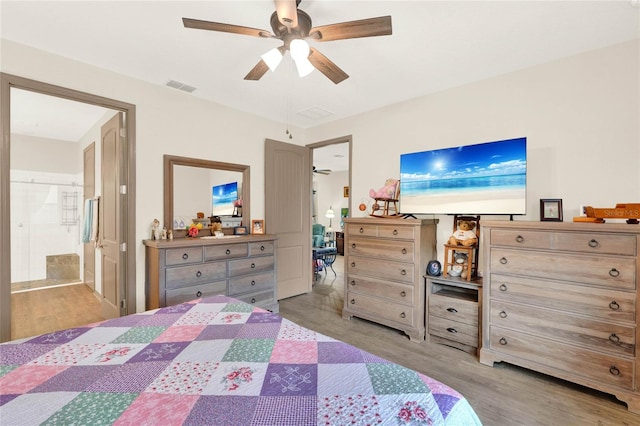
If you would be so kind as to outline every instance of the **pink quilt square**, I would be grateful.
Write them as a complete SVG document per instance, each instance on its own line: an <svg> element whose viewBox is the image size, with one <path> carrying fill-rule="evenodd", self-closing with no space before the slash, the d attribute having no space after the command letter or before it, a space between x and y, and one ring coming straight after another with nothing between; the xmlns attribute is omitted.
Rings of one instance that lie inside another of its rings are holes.
<svg viewBox="0 0 640 426"><path fill-rule="evenodd" d="M207 326L203 325L185 326L173 326L168 328L154 340L154 343L167 342L192 341L199 336L202 330Z"/></svg>
<svg viewBox="0 0 640 426"><path fill-rule="evenodd" d="M119 426L128 425L156 425L160 424L171 425L176 425L183 424L199 397L196 395L182 395L151 393L141 393L117 420L114 424Z"/></svg>
<svg viewBox="0 0 640 426"><path fill-rule="evenodd" d="M315 364L318 360L318 355L317 342L313 341L277 340L271 355L270 362L273 363L296 364Z"/></svg>
<svg viewBox="0 0 640 426"><path fill-rule="evenodd" d="M46 366L26 365L18 368L4 375L0 380L0 394L23 394L40 385L59 373L70 367L66 366Z"/></svg>

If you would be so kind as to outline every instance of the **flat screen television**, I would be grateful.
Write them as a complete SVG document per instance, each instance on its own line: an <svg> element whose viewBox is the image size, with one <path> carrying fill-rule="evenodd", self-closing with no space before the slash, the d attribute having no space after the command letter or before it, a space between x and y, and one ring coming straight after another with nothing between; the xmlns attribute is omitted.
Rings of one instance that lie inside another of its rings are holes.
<svg viewBox="0 0 640 426"><path fill-rule="evenodd" d="M231 182L220 185L216 185L212 187L212 216L220 216L233 215L234 209L233 202L238 199L238 182Z"/></svg>
<svg viewBox="0 0 640 426"><path fill-rule="evenodd" d="M526 214L526 177L527 161L526 138L513 139L411 153L400 155L400 188L399 209L402 214L474 214L513 215Z"/></svg>

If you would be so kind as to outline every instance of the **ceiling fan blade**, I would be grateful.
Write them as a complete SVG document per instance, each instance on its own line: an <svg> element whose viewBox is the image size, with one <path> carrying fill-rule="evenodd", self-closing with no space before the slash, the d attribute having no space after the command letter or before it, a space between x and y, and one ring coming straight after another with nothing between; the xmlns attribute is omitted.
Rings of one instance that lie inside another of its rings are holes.
<svg viewBox="0 0 640 426"><path fill-rule="evenodd" d="M312 65L332 81L336 84L338 84L349 77L345 72L334 63L316 49L312 47L310 49L310 54L308 58Z"/></svg>
<svg viewBox="0 0 640 426"><path fill-rule="evenodd" d="M310 36L318 41L327 41L366 37L388 35L392 34L391 16L378 17L333 24L312 28L310 32Z"/></svg>
<svg viewBox="0 0 640 426"><path fill-rule="evenodd" d="M252 70L250 70L248 74L244 77L244 80L252 80L256 81L260 79L269 69L268 65L261 59Z"/></svg>
<svg viewBox="0 0 640 426"><path fill-rule="evenodd" d="M268 31L259 29L222 23L186 18L182 18L184 27L189 28L205 30L222 32L238 34L258 37L267 38L276 37Z"/></svg>

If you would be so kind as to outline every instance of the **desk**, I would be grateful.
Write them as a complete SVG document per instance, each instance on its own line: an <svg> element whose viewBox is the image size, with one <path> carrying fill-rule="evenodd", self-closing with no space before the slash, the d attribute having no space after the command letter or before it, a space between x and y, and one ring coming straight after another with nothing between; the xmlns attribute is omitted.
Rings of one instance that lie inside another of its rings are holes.
<svg viewBox="0 0 640 426"><path fill-rule="evenodd" d="M313 259L314 275L316 278L321 267L324 268L326 274L327 268L331 268L335 276L336 273L332 266L335 261L337 254L337 249L334 247L325 247L323 248L313 248L312 252L313 254Z"/></svg>

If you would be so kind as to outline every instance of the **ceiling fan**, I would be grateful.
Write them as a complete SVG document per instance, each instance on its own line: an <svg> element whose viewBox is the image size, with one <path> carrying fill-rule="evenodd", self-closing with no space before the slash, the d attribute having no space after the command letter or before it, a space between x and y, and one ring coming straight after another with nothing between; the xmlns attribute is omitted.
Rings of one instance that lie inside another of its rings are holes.
<svg viewBox="0 0 640 426"><path fill-rule="evenodd" d="M265 30L229 24L187 18L183 18L183 24L187 28L224 32L266 38L275 38L283 41L283 45L273 49L263 55L261 60L257 64L243 79L248 80L258 80L265 74L268 69L275 70L288 49L295 62L300 77L307 75L316 68L337 85L350 76L316 49L309 46L305 39L310 39L319 42L386 35L392 35L391 16L386 16L312 27L312 21L309 15L297 7L302 0L275 0L276 11L271 15L270 22L273 33Z"/></svg>
<svg viewBox="0 0 640 426"><path fill-rule="evenodd" d="M313 166L313 173L316 173L324 175L328 175L333 171L330 169L317 169L316 166Z"/></svg>

